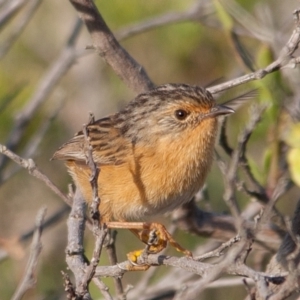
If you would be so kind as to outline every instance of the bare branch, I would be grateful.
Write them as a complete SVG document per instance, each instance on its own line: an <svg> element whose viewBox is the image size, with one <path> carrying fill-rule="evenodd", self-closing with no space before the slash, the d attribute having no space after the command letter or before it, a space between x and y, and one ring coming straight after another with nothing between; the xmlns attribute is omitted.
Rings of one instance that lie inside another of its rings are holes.
<svg viewBox="0 0 300 300"><path fill-rule="evenodd" d="M235 221L232 216L204 211L198 208L194 201L192 201L177 209L172 215L174 223L181 229L198 235L202 237L209 237L225 242L236 236ZM285 232L272 224L264 224L256 234L256 240L257 246L272 250L278 249L280 243ZM245 221L243 226L251 231L256 228L256 223L252 221Z"/></svg>
<svg viewBox="0 0 300 300"><path fill-rule="evenodd" d="M85 276L85 269L87 262L84 257L84 249L83 245L85 224L85 216L86 204L82 195L79 189L77 189L74 196L73 201L72 209L67 223L68 229L68 243L66 253L66 259L68 266L74 275L75 277L75 291L77 296L81 299L91 299L89 292L87 290L83 290L79 291Z"/></svg>
<svg viewBox="0 0 300 300"><path fill-rule="evenodd" d="M161 253L154 255L145 252L138 259L137 263L143 262L152 266L171 266L168 280L179 276L176 287L164 291L173 297L192 299L219 277L225 274L247 277L255 284L257 299L276 299L283 298L294 292L299 276L297 269L300 248L297 234L291 229L289 233L289 242L284 241L289 253L283 251L281 246L279 251L285 260L278 272L259 272L244 263L252 246L252 237L256 238L253 248L273 251L277 249L283 233L271 223L271 218L276 211L274 206L279 197L286 192L290 185L285 173L276 181L277 187L267 191L255 178L250 169L246 154L248 142L261 117L263 110L257 110L240 136L236 149L231 149L226 139L222 139L226 152L232 156L228 166L223 162L219 162L225 178L225 191L224 198L231 210L232 216L213 213L200 210L193 201L185 205L174 213L173 217L178 225L198 235L216 238L224 242L208 249L193 260L183 257L166 256ZM100 171L94 161L91 148L87 147L87 162L91 170L91 183L93 192L92 213L93 224L85 219L86 204L79 189L76 191L72 211L68 220L68 232L67 263L75 277L75 284L64 274L65 287L69 298L78 299L91 299L88 286L92 280L102 293L105 299L113 299L107 287L99 277L113 277L118 297L126 299L128 289L123 289L121 278L127 271L126 267L133 265L129 260L118 264L114 240L114 235L107 248L112 266L98 266L107 229L100 222L98 187L97 178ZM154 85L141 67L119 44L102 18L92 0L70 0L89 30L93 44L92 49L96 50L128 86L136 92L141 92L151 89ZM40 85L37 91L16 120L8 140L8 147L13 149L18 146L31 119L62 76L78 56L75 52L74 45L80 26L79 22L56 64L51 69ZM285 68L292 68L300 63L300 57L293 57L300 41L300 30L299 11L295 11L296 27L289 40L282 50L277 59L265 68L210 88L211 93L215 93L252 80L258 80L275 71ZM161 25L187 21L206 22L211 9L211 3L206 7L206 1L197 1L194 6L182 13L170 13L140 24L123 33L123 38ZM255 197L267 205L259 221L252 221L253 215L248 214L248 218L244 220L244 214L237 205L236 190L242 188L251 197ZM32 160L19 157L0 144L0 152L16 162L45 183L69 204L71 200L61 193L45 175L39 171ZM95 238L95 245L91 262L85 258L83 244L85 224L91 228ZM140 294L151 281L158 268L151 268L136 287ZM254 186L253 192L236 176L240 169L244 170L250 185ZM238 15L239 10L228 1L227 6L233 15ZM250 29L250 35L259 35L259 24ZM28 148L31 152L40 141L42 129L39 130L34 148ZM249 15L242 11L247 25L252 22ZM276 295L271 295L271 284L278 287ZM90 145L86 126L84 129L87 145ZM207 258L214 258L208 263L196 261ZM0 168L5 167L5 160L0 160ZM225 138L225 126L220 134ZM264 36L269 30L262 30ZM239 235L235 237L237 229L239 229ZM39 0L34 0L30 3L38 3ZM225 253L221 259L215 259ZM202 278L195 279L195 274ZM254 295L249 288L249 295ZM181 277L180 271L186 273ZM14 16L14 11L8 17ZM259 261L259 268L263 264ZM183 283L187 289L183 290ZM160 293L164 289L160 286Z"/></svg>
<svg viewBox="0 0 300 300"><path fill-rule="evenodd" d="M250 73L234 79L218 85L207 88L213 94L217 93L248 82L255 80L259 80L263 78L267 75L274 72L279 70L285 67L295 68L298 63L299 63L300 59L292 56L298 47L300 42L300 20L299 16L300 14L300 10L296 10L294 13L295 24L295 28L290 38L286 44L282 49L280 53L278 58L266 67L257 71Z"/></svg>
<svg viewBox="0 0 300 300"><path fill-rule="evenodd" d="M103 19L92 0L69 0L78 12L80 17L84 22L91 35L93 43L92 48L96 50L99 55L110 65L115 72L124 82L127 86L136 92L139 93L146 91L154 87L154 86L145 71L126 51L118 42Z"/></svg>
<svg viewBox="0 0 300 300"><path fill-rule="evenodd" d="M93 221L94 227L94 234L97 230L98 231L101 219L100 213L99 210L100 200L98 192L98 178L100 171L100 167L95 164L93 157L93 148L90 143L90 140L88 131L87 126L90 124L94 123L94 115L90 113L90 119L88 124L83 126L83 131L85 139L86 147L86 154L85 152L87 164L89 167L91 171L90 179L89 179L91 184L93 195L93 200L91 206L91 216Z"/></svg>
<svg viewBox="0 0 300 300"><path fill-rule="evenodd" d="M63 283L65 290L65 291L67 294L68 299L76 299L76 295L75 290L71 281L67 273L66 273L62 271L61 272L64 281Z"/></svg>
<svg viewBox="0 0 300 300"><path fill-rule="evenodd" d="M212 264L199 262L187 257L180 257L166 256L158 254L149 254L147 258L147 264L154 266L161 266L159 265L172 266L201 276L205 276L209 272L214 272L219 269L219 264ZM281 281L287 275L287 271L282 274L274 275L262 272L258 272L250 268L243 264L229 264L224 268L223 272L228 274L248 277L257 280L258 277L262 277L271 282ZM122 277L126 272L126 267L132 263L128 261L123 262L113 266L98 266L95 275L96 277L109 276L111 277L118 276ZM239 246L237 252L239 251L241 246Z"/></svg>
<svg viewBox="0 0 300 300"><path fill-rule="evenodd" d="M83 292L88 290L88 286L90 282L93 278L96 269L99 263L102 247L107 233L107 229L108 228L103 225L101 229L99 227L97 231L94 230L95 241L95 245L92 258L89 265L85 268L85 273L82 279L82 281L80 285L77 289L80 294L84 294L85 293ZM109 300L113 299L109 293L108 288L98 277L98 280L95 279L94 282L100 289L105 299Z"/></svg>
<svg viewBox="0 0 300 300"><path fill-rule="evenodd" d="M36 228L34 233L31 247L30 256L26 267L26 271L23 278L13 296L12 295L12 300L16 300L21 299L26 292L27 291L35 286L36 282L35 278L34 273L36 269L39 255L42 249L41 238L43 221L46 213L46 207L40 209L37 215L36 220L36 225L35 223Z"/></svg>
<svg viewBox="0 0 300 300"><path fill-rule="evenodd" d="M117 232L118 231L114 230L108 232L108 241L106 245L105 246L108 257L111 265L115 265L118 263L116 250L115 243ZM113 278L114 282L116 291L116 293L121 300L124 296L124 291L122 283L121 278L117 277L115 277Z"/></svg>
<svg viewBox="0 0 300 300"><path fill-rule="evenodd" d="M195 299L207 286L207 285L215 280L228 269L229 266L236 264L236 259L241 253L243 251L247 241L246 240L242 240L234 246L236 247L231 248L227 254L225 259L218 264L214 265L214 267L207 271L201 280L191 285L185 290L178 293L174 298L174 299L178 300L183 298L188 299Z"/></svg>
<svg viewBox="0 0 300 300"><path fill-rule="evenodd" d="M16 0L14 1L10 1L9 5L6 6L8 7L3 8L1 13L0 16L0 29L3 29L7 22L11 20L11 18L15 16L15 15L23 5L25 5L27 1L25 0Z"/></svg>
<svg viewBox="0 0 300 300"><path fill-rule="evenodd" d="M265 191L265 190L260 184L254 177L250 169L250 167L248 161L246 157L246 148L249 140L252 135L253 132L257 125L261 120L263 114L266 109L266 106L255 106L251 108L250 117L251 115L249 122L245 128L239 139L239 144L241 148L240 151L241 151L240 158L240 164L251 183L254 187L256 191L256 192L255 196L260 200L264 202L268 202L268 197Z"/></svg>
<svg viewBox="0 0 300 300"><path fill-rule="evenodd" d="M11 151L5 146L0 144L0 153L3 154L14 161L16 163L22 167L28 170L30 174L42 181L56 194L64 201L69 205L71 206L71 200L61 192L53 182L43 173L38 169L36 165L32 159L24 159L19 156Z"/></svg>
<svg viewBox="0 0 300 300"><path fill-rule="evenodd" d="M6 143L7 147L14 151L14 150L19 143L26 129L28 124L37 110L40 106L47 98L50 94L53 89L66 72L72 65L77 57L77 53L75 49L75 42L80 30L81 26L81 22L77 21L73 29L69 39L65 47L56 61L50 68L47 73L41 81L34 94L24 109L17 115L14 126L9 135L8 139ZM0 168L3 168L7 160L2 157L0 160Z"/></svg>
<svg viewBox="0 0 300 300"><path fill-rule="evenodd" d="M92 280L102 293L102 296L103 294L105 300L113 300L113 298L109 292L109 290L107 286L105 285L103 281L102 281L98 278L93 278Z"/></svg>
<svg viewBox="0 0 300 300"><path fill-rule="evenodd" d="M173 12L167 13L157 17L135 24L129 26L121 29L122 30L117 31L115 35L118 40L123 40L133 36L137 34L157 28L162 26L174 24L178 24L184 22L198 22L205 21L209 15L213 14L213 8L211 3L205 3L205 1L196 1L196 3L194 4L184 12Z"/></svg>
<svg viewBox="0 0 300 300"><path fill-rule="evenodd" d="M29 140L27 143L27 145L24 150L22 156L25 157L34 157L36 154L36 152L46 133L59 112L60 111L62 102L60 102L53 110L49 115L44 121L41 126L39 126L37 130ZM19 165L8 168L0 174L0 185L4 182L6 181L18 171L22 167Z"/></svg>
<svg viewBox="0 0 300 300"><path fill-rule="evenodd" d="M43 230L44 230L53 225L56 224L63 219L70 210L70 206L64 205L63 207L54 213L44 221L43 226ZM33 235L35 231L35 227L23 233L17 238L17 243L24 243L28 241ZM1 249L0 262L8 257L8 252L3 249Z"/></svg>
<svg viewBox="0 0 300 300"><path fill-rule="evenodd" d="M28 4L29 6L27 10L27 11L22 18L15 27L10 33L9 37L3 42L0 48L0 59L4 58L3 57L9 50L13 44L25 28L27 24L28 24L41 2L41 0L33 0Z"/></svg>
<svg viewBox="0 0 300 300"><path fill-rule="evenodd" d="M93 200L91 206L91 215L93 223L93 234L95 238L95 245L92 258L89 265L85 269L85 273L79 286L75 286L77 291L81 296L88 292L89 283L93 278L97 266L98 266L103 245L108 230L105 224L100 224L101 218L99 210L100 198L98 192L98 177L100 172L100 168L96 164L93 158L93 154L92 147L90 141L87 125L83 125L83 131L86 145L86 156L87 164L90 168L91 172L90 179L91 186L93 194ZM109 293L108 288L100 279L94 279L95 284L99 287L105 299L109 300L113 299ZM90 119L88 125L94 122L94 115L90 113Z"/></svg>
<svg viewBox="0 0 300 300"><path fill-rule="evenodd" d="M236 236L234 237L228 241L222 244L221 246L214 250L206 253L202 255L194 257L194 260L201 261L208 258L214 257L218 257L224 255L224 250L231 247L233 244L239 242L241 238L238 236Z"/></svg>

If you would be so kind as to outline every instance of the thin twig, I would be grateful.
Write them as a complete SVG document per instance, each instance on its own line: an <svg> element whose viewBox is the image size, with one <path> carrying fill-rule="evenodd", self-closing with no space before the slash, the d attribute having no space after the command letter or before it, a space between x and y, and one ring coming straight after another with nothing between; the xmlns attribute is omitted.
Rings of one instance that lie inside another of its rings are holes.
<svg viewBox="0 0 300 300"><path fill-rule="evenodd" d="M117 232L118 231L114 230L108 233L108 242L105 246L109 261L111 265L115 265L118 263L116 251L115 243ZM113 277L116 293L119 299L126 300L126 296L124 295L124 291L122 283L121 278L117 277Z"/></svg>
<svg viewBox="0 0 300 300"><path fill-rule="evenodd" d="M93 253L92 258L89 265L85 268L85 273L82 279L82 281L78 289L80 291L78 292L88 290L88 287L90 282L93 278L97 267L99 263L101 252L103 245L107 232L107 227L102 226L101 230L100 227L97 233L94 232L95 239L95 244ZM94 282L100 290L102 294L106 300L111 300L112 296L110 295L108 287L106 286L100 278L95 278Z"/></svg>
<svg viewBox="0 0 300 300"><path fill-rule="evenodd" d="M103 281L98 278L94 278L92 279L94 283L99 289L104 297L105 300L113 300L113 298L109 292L109 288L105 285Z"/></svg>
<svg viewBox="0 0 300 300"><path fill-rule="evenodd" d="M62 276L64 281L63 280L63 285L67 294L67 299L76 299L77 296L76 295L75 289L67 273L61 271Z"/></svg>
<svg viewBox="0 0 300 300"><path fill-rule="evenodd" d="M169 12L159 16L156 16L152 18L140 21L140 22L126 26L116 32L115 35L118 40L122 40L127 39L136 35L155 29L159 27L182 23L187 22L191 22L200 23L206 27L216 28L217 30L223 29L218 20L212 18L215 14L215 10L211 1L198 1L195 3L193 3L191 7L184 11L180 12ZM235 27L231 29L234 34L243 36L252 37L254 36L265 43L266 39L264 35L259 35L261 36L254 35L252 31L249 32L248 28L237 28Z"/></svg>
<svg viewBox="0 0 300 300"><path fill-rule="evenodd" d="M239 147L237 147L232 154L228 167L223 170L224 180L224 185L225 189L223 195L223 199L230 209L231 213L233 216L235 220L236 229L239 230L241 229L242 221L240 215L240 210L236 200L235 193L235 185L237 174L238 165L240 156Z"/></svg>
<svg viewBox="0 0 300 300"><path fill-rule="evenodd" d="M206 253L202 255L194 257L194 260L198 261L202 261L205 259L213 257L218 257L224 255L224 250L231 247L234 244L240 241L240 237L238 236L236 236L224 243L216 249L212 251Z"/></svg>
<svg viewBox="0 0 300 300"><path fill-rule="evenodd" d="M265 105L260 107L253 107L250 114L251 117L249 122L242 133L239 138L240 151L239 164L244 171L247 177L256 190L251 192L243 183L239 183L239 187L243 188L246 193L252 197L256 198L264 203L268 202L268 197L265 190L255 178L252 173L246 156L246 147L251 136L258 123L260 122L262 115L266 109ZM229 146L226 135L225 129L226 121L223 121L221 129L220 140L220 144L226 153L231 156L233 152L232 148ZM226 172L220 163L219 161L219 166L223 169L223 173Z"/></svg>
<svg viewBox="0 0 300 300"><path fill-rule="evenodd" d="M2 44L0 48L0 61L4 56L4 55L8 53L9 50L25 28L26 26L32 18L39 5L41 4L42 0L33 0L29 2L27 11L21 19L17 24L11 31L9 36L6 40L2 42Z"/></svg>
<svg viewBox="0 0 300 300"><path fill-rule="evenodd" d="M158 27L169 25L182 23L183 22L202 22L206 20L208 16L213 13L213 8L211 3L205 4L204 1L198 1L185 11L181 12L169 12L160 16L155 17L148 20L143 20L142 22L125 27L115 33L116 38L119 40L123 40L138 34L143 33L147 31L152 30Z"/></svg>
<svg viewBox="0 0 300 300"><path fill-rule="evenodd" d="M56 224L64 218L66 214L70 211L70 207L68 205L64 205L64 206L45 220L43 224L43 230L44 230L53 225ZM17 243L24 243L28 241L33 235L35 231L35 227L34 227L22 234L17 238ZM8 257L8 252L3 249L1 249L0 262Z"/></svg>
<svg viewBox="0 0 300 300"><path fill-rule="evenodd" d="M1 144L0 145L0 153L3 154L9 158L22 167L28 170L29 174L32 175L43 182L57 195L65 202L70 206L72 205L72 201L64 194L60 191L56 185L43 173L39 170L35 163L32 159L24 159L11 151L5 146Z"/></svg>
<svg viewBox="0 0 300 300"><path fill-rule="evenodd" d="M100 171L100 169L93 159L93 149L90 140L88 130L88 125L94 123L94 115L90 113L90 118L88 124L83 126L83 131L85 138L86 148L86 153L87 164L90 168L91 172L90 179L91 186L93 193L93 198L91 206L91 215L93 223L93 234L95 238L95 244L92 258L89 264L85 269L84 274L81 279L80 285L76 285L76 291L81 295L88 293L89 284L93 278L95 273L96 267L98 266L103 245L105 238L107 234L108 230L105 224L100 223L101 218L99 209L100 201L101 201L98 192L98 178ZM105 299L109 300L113 299L112 298L107 287L99 278L94 280L97 287L99 287Z"/></svg>
<svg viewBox="0 0 300 300"><path fill-rule="evenodd" d="M236 235L235 222L234 216L209 212L199 209L193 200L178 209L172 214L173 222L182 230L202 236L216 239L224 242ZM277 249L285 232L276 227L271 224L264 224L256 236L256 243L269 251L273 251ZM256 228L256 223L252 221L245 221L243 226L251 231Z"/></svg>
<svg viewBox="0 0 300 300"><path fill-rule="evenodd" d="M296 10L294 13L295 27L296 27L292 33L288 41L284 46L281 51L278 58L266 67L262 69L256 71L242 76L226 82L209 88L207 89L213 94L217 93L231 88L254 80L259 80L263 78L267 75L274 72L279 70L285 67L289 67L294 68L300 63L300 57L293 58L293 54L297 49L299 45L300 41L300 10Z"/></svg>
<svg viewBox="0 0 300 300"><path fill-rule="evenodd" d="M62 103L60 100L60 103L50 112L49 116L45 118L41 126L38 126L37 130L29 140L28 139L27 145L23 151L22 152L22 157L35 157L36 153L36 152L46 133L55 119L61 108ZM13 167L9 168L6 169L3 173L4 174L0 174L0 185L2 184L14 175L21 167L20 165L14 165Z"/></svg>
<svg viewBox="0 0 300 300"><path fill-rule="evenodd" d="M234 217L240 218L239 210L236 203L234 195L234 188L238 181L236 177L238 167L241 165L250 179L253 184L259 189L257 193L264 195L264 190L255 179L252 174L245 155L246 151L246 147L251 136L256 126L260 120L261 116L265 109L264 106L252 109L250 121L249 122L241 133L238 138L238 144L233 152L231 156L232 158L227 169L222 162L218 156L218 164L221 170L224 175L225 185L224 200L229 206ZM225 139L223 136L223 145Z"/></svg>
<svg viewBox="0 0 300 300"><path fill-rule="evenodd" d="M245 250L245 246L248 242L244 239L238 243L233 246L222 261L209 270L205 271L205 276L200 280L182 292L186 300L187 299L195 299L209 284L215 280L228 269L228 267L236 263L237 257ZM173 298L177 300L184 298L178 294Z"/></svg>
<svg viewBox="0 0 300 300"><path fill-rule="evenodd" d="M7 147L14 151L21 139L29 123L39 107L41 106L50 94L59 81L72 65L77 57L77 52L75 48L75 43L81 28L81 22L77 21L64 48L61 52L57 60L52 65L49 69L45 76L43 77L35 91L34 95L31 98L23 110L17 115L15 119L14 126L8 136L6 143ZM7 161L4 157L0 157L0 169L3 168Z"/></svg>
<svg viewBox="0 0 300 300"><path fill-rule="evenodd" d="M21 299L27 291L35 286L36 280L34 274L37 266L38 260L39 255L42 249L41 238L43 221L46 213L47 208L43 207L45 208L40 209L37 215L35 224L36 228L34 233L31 247L30 256L26 267L26 271L23 278L20 283L17 289L12 297L12 300L17 300Z"/></svg>
<svg viewBox="0 0 300 300"><path fill-rule="evenodd" d="M98 177L100 172L100 168L95 162L93 158L93 149L91 143L90 145L90 140L88 130L88 125L93 124L95 120L93 114L90 114L90 118L88 124L83 126L83 133L85 138L86 148L85 146L86 152L85 152L87 164L89 167L91 171L90 179L89 179L91 184L93 195L93 200L91 206L91 215L94 225L94 229L97 230L99 229L99 225L101 220L101 218L99 210L100 200L101 202L98 192Z"/></svg>
<svg viewBox="0 0 300 300"><path fill-rule="evenodd" d="M4 9L3 7L0 16L0 29L2 30L4 28L8 21L10 21L15 15L23 5L25 5L27 1L25 0L17 0L13 1L9 1L9 5L7 5Z"/></svg>
<svg viewBox="0 0 300 300"><path fill-rule="evenodd" d="M241 150L240 157L240 165L251 184L253 185L255 190L251 191L243 184L240 185L244 190L247 194L265 203L269 202L269 198L265 190L261 185L256 179L251 171L248 161L246 157L246 149L248 142L251 137L253 132L257 125L261 120L263 114L266 109L266 106L253 106L250 115L251 117L242 134L240 137Z"/></svg>

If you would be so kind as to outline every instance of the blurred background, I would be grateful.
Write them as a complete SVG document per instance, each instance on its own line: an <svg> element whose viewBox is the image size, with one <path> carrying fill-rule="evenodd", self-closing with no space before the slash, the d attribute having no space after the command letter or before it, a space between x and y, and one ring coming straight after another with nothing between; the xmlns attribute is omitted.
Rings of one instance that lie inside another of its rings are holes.
<svg viewBox="0 0 300 300"><path fill-rule="evenodd" d="M10 1L0 0L0 143L8 145L20 156L34 159L40 169L66 194L71 180L62 162L50 161L52 154L88 121L89 112L94 112L96 119L116 112L135 96L94 51L84 49L92 42L84 25L81 29L76 28L77 14L69 1ZM299 1L291 0L216 1L178 0L153 1L130 0L113 0L109 1L95 1L100 12L110 28L121 41L122 46L143 66L155 84L176 82L208 86L216 81L220 82L228 80L268 65L279 53L294 28L292 13L299 5ZM40 181L29 175L27 171L0 155L0 277L0 299L10 299L25 270L30 248L31 237L27 236L33 228L36 214L43 205L47 207L47 218L56 215L56 220L44 230L42 238L43 247L36 274L37 282L36 289L29 291L23 299L65 299L60 270L65 270L66 224L68 210L62 200ZM271 186L276 183L279 162L277 153L280 143L284 140L291 150L300 148L298 138L300 131L292 122L299 122L299 69L288 68L281 72L271 74L261 81L245 85L220 95L220 101L224 101L253 88L259 88L258 97L251 102L270 104L269 108L251 140L248 149L248 156L254 174L261 184ZM229 212L222 198L223 186L222 176L215 163L207 181L207 193L210 198L199 203L201 208L220 213ZM173 17L198 8L198 15L189 20L183 20L124 36L132 26L151 20L161 20L162 16ZM249 117L249 103L230 118L227 130L230 142L235 146L237 135ZM243 299L246 295L245 288L240 284L230 288L208 289L200 299L224 299L224 290L228 299ZM119 260L125 260L127 252L142 246L130 232L118 231L117 246ZM295 186L278 202L278 208L283 214L291 215L299 196L299 189ZM205 242L205 239L178 231L176 238L188 249ZM137 283L142 273L124 275L124 286ZM93 247L93 237L86 233L86 253L88 257ZM19 8L5 20L4 15L13 4L20 4ZM250 199L238 192L240 207L245 206ZM165 268L160 268L152 281L157 281L164 277ZM295 184L299 184L297 170L290 170ZM101 299L100 293L91 285L93 297ZM100 263L108 264L105 252ZM106 282L113 291L113 282L107 278ZM169 226L168 218L161 218L162 223ZM75 30L76 39L71 40ZM62 65L69 60L67 67Z"/></svg>

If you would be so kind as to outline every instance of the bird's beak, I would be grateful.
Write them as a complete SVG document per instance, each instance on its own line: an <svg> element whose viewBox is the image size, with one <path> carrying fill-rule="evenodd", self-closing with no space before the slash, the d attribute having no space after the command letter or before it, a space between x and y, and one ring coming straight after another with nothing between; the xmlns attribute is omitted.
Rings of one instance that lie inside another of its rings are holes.
<svg viewBox="0 0 300 300"><path fill-rule="evenodd" d="M218 105L214 107L209 111L206 116L209 117L217 117L217 116L230 114L236 112L233 109L223 105Z"/></svg>

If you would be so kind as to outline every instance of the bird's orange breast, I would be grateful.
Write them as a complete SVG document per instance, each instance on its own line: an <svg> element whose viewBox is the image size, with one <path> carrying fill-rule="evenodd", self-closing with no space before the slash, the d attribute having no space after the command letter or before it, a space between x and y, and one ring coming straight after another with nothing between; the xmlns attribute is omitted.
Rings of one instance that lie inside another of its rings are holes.
<svg viewBox="0 0 300 300"><path fill-rule="evenodd" d="M200 189L210 167L212 160L217 124L216 119L206 119L197 127L185 130L184 135L173 136L169 135L162 137L153 145L139 143L132 147L125 162L119 165L103 165L98 178L99 194L101 202L100 207L100 212L105 221L114 220L124 221L129 220L141 220L146 216L159 214L176 207L190 200L193 195ZM84 164L68 160L67 165L76 185L80 187L87 202L92 200L92 190L88 180L90 172L89 168Z"/></svg>

